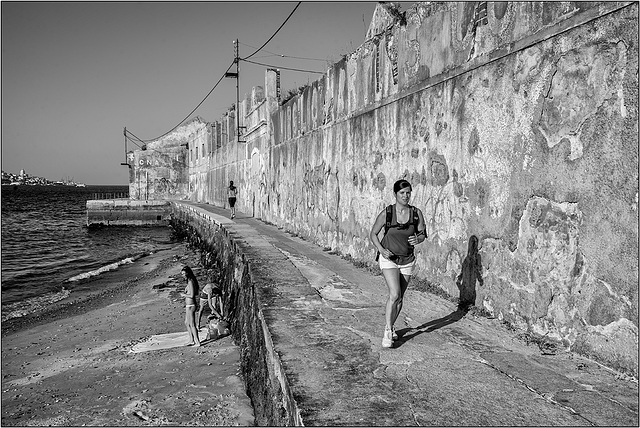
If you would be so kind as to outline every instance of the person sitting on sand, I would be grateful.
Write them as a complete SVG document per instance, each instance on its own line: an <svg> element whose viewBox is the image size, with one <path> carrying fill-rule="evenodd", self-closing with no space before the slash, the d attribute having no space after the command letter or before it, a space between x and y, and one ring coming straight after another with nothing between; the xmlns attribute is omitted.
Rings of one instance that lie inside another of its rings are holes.
<svg viewBox="0 0 640 428"><path fill-rule="evenodd" d="M185 298L185 307L186 311L185 318L185 324L191 340L186 346L201 346L201 345L198 335L198 329L196 329L196 314L198 302L198 295L199 287L198 282L193 272L189 266L184 266L181 271L182 276L187 282L186 288L184 293L180 295Z"/></svg>
<svg viewBox="0 0 640 428"><path fill-rule="evenodd" d="M211 283L207 283L200 292L200 303L196 317L198 327L198 331L201 327L201 318L205 305L209 306L212 315L219 319L223 319L222 301L222 292L219 286Z"/></svg>

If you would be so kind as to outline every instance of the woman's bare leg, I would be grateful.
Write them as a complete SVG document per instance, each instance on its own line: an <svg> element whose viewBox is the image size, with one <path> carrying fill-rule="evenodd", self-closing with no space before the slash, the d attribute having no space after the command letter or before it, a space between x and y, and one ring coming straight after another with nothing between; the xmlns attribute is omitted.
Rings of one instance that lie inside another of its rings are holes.
<svg viewBox="0 0 640 428"><path fill-rule="evenodd" d="M195 315L196 311L195 307L190 307L186 309L185 323L187 326L187 330L189 333L191 339L191 343L189 345L195 344L195 346L201 346L198 334L198 330L196 328L195 321L196 323Z"/></svg>
<svg viewBox="0 0 640 428"><path fill-rule="evenodd" d="M403 292L402 291L399 270L395 268L390 269L382 269L382 272L387 284L389 291L389 296L387 301L385 315L386 327L390 329L395 321L399 312L399 304L401 306Z"/></svg>
<svg viewBox="0 0 640 428"><path fill-rule="evenodd" d="M404 295L408 287L409 282L411 278L411 275L400 274L399 277L400 296L396 305L396 309L393 318L391 319L392 323L391 326L394 325L402 309L403 305L403 301Z"/></svg>
<svg viewBox="0 0 640 428"><path fill-rule="evenodd" d="M190 338L190 342L186 345L189 346L194 345L195 343L192 332L189 325L190 323L189 319L190 317L190 308L186 308L185 313L185 325Z"/></svg>

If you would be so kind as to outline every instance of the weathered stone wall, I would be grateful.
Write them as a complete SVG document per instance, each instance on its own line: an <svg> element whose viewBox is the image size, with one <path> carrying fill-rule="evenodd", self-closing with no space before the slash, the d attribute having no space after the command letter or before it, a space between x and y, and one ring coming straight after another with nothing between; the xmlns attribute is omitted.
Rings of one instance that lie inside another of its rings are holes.
<svg viewBox="0 0 640 428"><path fill-rule="evenodd" d="M375 216L392 200L392 184L401 177L414 183L413 201L425 214L429 239L419 247L417 275L436 283L451 295L459 294L455 283L471 234L480 237L485 286L477 290L477 304L497 316L530 331L559 340L610 365L637 372L638 280L638 130L637 125L638 5L626 3L486 3L418 4L388 29L372 39L279 109L270 110L271 144L261 181L266 193L259 217L362 261L373 260L375 252L367 237ZM245 163L245 180L253 180Z"/></svg>
<svg viewBox="0 0 640 428"><path fill-rule="evenodd" d="M130 177L130 198L136 200L181 199L188 199L193 194L200 183L190 178L190 167L199 165L198 161L202 160L201 152L206 145L211 134L206 123L201 118L196 117L165 136L147 144L145 150L135 150L129 160L132 170Z"/></svg>
<svg viewBox="0 0 640 428"><path fill-rule="evenodd" d="M195 200L224 206L229 179L240 188L237 208L361 261L373 262L375 252L367 236L376 215L393 199L393 181L405 177L413 183L413 203L424 212L429 238L418 249L416 274L433 282L455 297L459 291L455 283L472 234L479 238L485 286L477 289L476 304L509 323L562 342L611 366L638 374L638 3L623 2L419 2L403 15L387 4L378 4L366 43L297 95L280 107L275 71L266 71L264 102L249 96L239 110L246 133L240 143L224 138L206 161L188 170ZM222 124L222 132L233 132L233 120Z"/></svg>
<svg viewBox="0 0 640 428"><path fill-rule="evenodd" d="M267 70L265 74L265 84L266 90L259 86L253 88L251 93L242 101L239 109L242 119L243 132L240 138L240 143L223 138L200 165L190 170L191 181L195 182L197 190L193 200L228 207L227 188L231 180L238 189L237 209L248 214L261 218L269 203L266 178L267 158L271 144L268 125L269 111L277 109L277 70ZM221 128L234 127L236 123L226 120Z"/></svg>

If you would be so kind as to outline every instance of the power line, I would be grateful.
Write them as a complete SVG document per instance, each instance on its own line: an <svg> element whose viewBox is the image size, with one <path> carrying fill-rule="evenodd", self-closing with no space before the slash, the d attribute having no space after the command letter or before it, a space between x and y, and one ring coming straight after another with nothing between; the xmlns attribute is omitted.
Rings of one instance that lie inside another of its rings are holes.
<svg viewBox="0 0 640 428"><path fill-rule="evenodd" d="M137 140L143 143L145 142L130 131L128 130L125 131L132 136Z"/></svg>
<svg viewBox="0 0 640 428"><path fill-rule="evenodd" d="M223 74L218 81L202 100L186 117L170 130L159 136L151 139L143 140L136 137L141 143L147 143L161 138L172 132L185 122L204 102L211 94L225 77L226 73L230 70L233 64L238 64L239 60L245 60L251 57L257 53L272 40L288 21L300 5L302 2L298 2L296 6L285 20L269 39L258 49L250 55L245 58L240 58L236 57ZM312 71L290 69L294 71L301 71L314 73L318 72ZM279 67L284 69L284 67Z"/></svg>
<svg viewBox="0 0 640 428"><path fill-rule="evenodd" d="M304 72L319 74L324 74L324 72L322 72L311 70L307 70L291 68L284 67L266 64L252 61L240 58L241 61L247 62L249 63L272 68L276 68L280 69L293 71Z"/></svg>
<svg viewBox="0 0 640 428"><path fill-rule="evenodd" d="M250 55L242 59L246 60L250 58L257 53L269 43L282 28L287 22L300 5L301 3L302 2L298 2L298 3L293 10L281 25L271 37L259 48Z"/></svg>
<svg viewBox="0 0 640 428"><path fill-rule="evenodd" d="M225 71L220 78L213 87L206 95L198 105L182 120L176 125L168 131L161 135L157 137L151 139L143 140L136 137L140 142L147 143L152 141L157 140L167 135L172 132L185 122L189 118L207 99L220 83L224 79L225 75L231 68L235 62L235 59Z"/></svg>
<svg viewBox="0 0 640 428"><path fill-rule="evenodd" d="M264 51L272 55L268 55L270 56L275 56L283 58L290 58L295 59L310 60L324 62L328 61L327 60L315 58L301 57L287 55L275 53L264 49ZM256 49L255 47L244 43L239 42L239 43L244 45L245 46L250 47ZM266 57L268 56L263 56Z"/></svg>
<svg viewBox="0 0 640 428"><path fill-rule="evenodd" d="M164 155L168 154L160 151L150 147L147 147L145 142L125 128L125 135L126 141L131 143L133 144L142 150L150 150L163 155ZM142 146L135 141L130 137L134 137L134 138L142 143ZM129 134L131 135L126 135Z"/></svg>

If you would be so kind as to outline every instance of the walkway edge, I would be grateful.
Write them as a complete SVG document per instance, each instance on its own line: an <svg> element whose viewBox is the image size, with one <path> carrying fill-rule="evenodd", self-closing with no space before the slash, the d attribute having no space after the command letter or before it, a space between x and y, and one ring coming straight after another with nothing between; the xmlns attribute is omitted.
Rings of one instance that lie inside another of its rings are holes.
<svg viewBox="0 0 640 428"><path fill-rule="evenodd" d="M232 332L234 339L241 349L241 363L248 394L253 403L257 425L304 426L301 415L288 383L286 375L279 357L275 351L272 336L265 318L261 302L253 285L256 279L254 269L248 268L252 257L246 253L247 247L233 238L235 222L192 204L172 200L172 213L173 221L183 222L180 227L188 229L195 223L202 225L196 233L219 251L215 258L225 274L225 308L231 308ZM275 258L293 266L281 253L254 231L255 239L262 242L252 242L253 246L257 244L263 250L271 246ZM211 229L215 229L205 237L202 231ZM254 328L257 322L260 329ZM235 310L242 307L242 311Z"/></svg>

